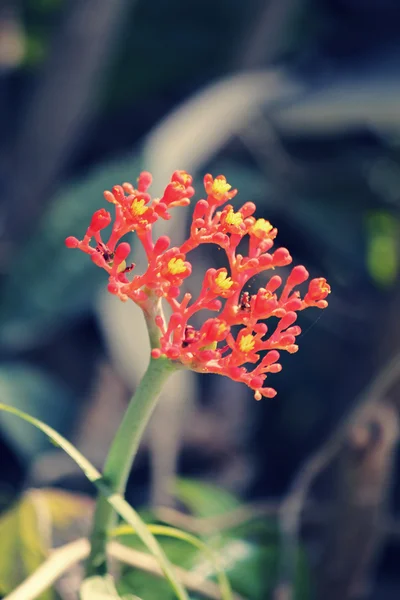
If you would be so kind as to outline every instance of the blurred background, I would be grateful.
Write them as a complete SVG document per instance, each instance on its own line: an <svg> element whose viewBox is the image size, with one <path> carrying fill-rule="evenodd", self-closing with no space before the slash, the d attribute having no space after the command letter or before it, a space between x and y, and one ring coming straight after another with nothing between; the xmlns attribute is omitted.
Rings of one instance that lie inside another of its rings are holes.
<svg viewBox="0 0 400 600"><path fill-rule="evenodd" d="M249 600L304 600L397 599L400 594L400 482L397 449L400 402L400 277L400 5L398 0L151 0L1 0L0 9L0 401L30 412L63 433L100 469L114 431L146 365L148 344L140 312L106 295L104 273L82 254L65 249L64 237L83 235L93 211L104 205L102 191L125 181L134 181L143 168L154 173L154 194L160 193L175 168L188 170L196 177L196 198L201 198L203 173L223 174L239 192L238 202L255 201L260 214L279 228L278 244L289 248L296 264L305 264L313 276L325 276L333 287L327 311L311 309L299 317L303 332L298 355L283 357L284 372L271 381L279 396L256 403L248 389L223 378L182 374L166 388L130 478L128 499L161 520L194 530L217 544L236 591ZM93 490L74 464L32 427L0 413L0 593L5 596L44 558L49 549L86 532ZM133 570L126 571L121 582L147 600L171 597L160 581ZM167 549L187 570L209 576L199 557L174 541ZM76 599L76 573L63 577L46 599ZM189 213L182 210L162 230L178 242L184 238ZM38 514L46 512L53 535L45 544ZM211 253L196 257L200 266L221 260Z"/></svg>

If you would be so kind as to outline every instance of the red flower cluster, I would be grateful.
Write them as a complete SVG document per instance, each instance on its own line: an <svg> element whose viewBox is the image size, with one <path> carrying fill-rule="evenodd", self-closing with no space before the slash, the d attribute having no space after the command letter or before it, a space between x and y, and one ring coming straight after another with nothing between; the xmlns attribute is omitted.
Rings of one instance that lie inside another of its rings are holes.
<svg viewBox="0 0 400 600"><path fill-rule="evenodd" d="M330 287L324 278L312 279L303 298L295 288L310 277L304 266L294 266L284 285L281 278L275 274L254 295L241 291L251 278L265 271L290 264L292 259L287 249L279 248L270 253L277 231L267 220L253 217L256 207L249 201L237 211L227 202L236 195L222 174L215 178L208 174L203 178L207 197L197 202L193 212L190 236L180 247L170 247L170 239L164 235L153 242L151 225L160 218L170 219L170 208L188 205L193 194L192 177L183 171L175 171L161 199L152 199L146 191L151 183L151 175L145 171L139 176L137 189L126 183L104 193L106 200L115 205L115 216L110 237L105 244L100 234L112 221L110 213L101 208L94 214L83 241L73 237L67 238L66 245L71 248L78 248L90 255L94 263L107 271L109 278L108 290L123 300L132 299L149 315L155 315L154 307L163 297L173 310L168 323L160 312L153 318L160 333L158 346L152 349L153 358L164 356L198 372L216 373L244 383L253 390L256 399L275 396L276 390L263 386L268 373L280 372L279 349L293 353L297 351L296 338L302 331L296 324L297 312L309 307L326 308ZM201 244L215 243L226 252L230 269L209 269L205 274L200 295L193 301L190 293L181 294L181 287L193 268L185 256ZM137 234L147 255L148 265L146 272L131 279L126 276L136 265L126 263L131 245L120 240L126 234L133 231ZM217 316L206 320L198 330L189 324L194 314L205 309L217 312ZM246 235L248 240L248 256L237 253L238 245ZM277 318L277 325L271 333L263 321L272 316ZM90 245L93 238L96 245Z"/></svg>

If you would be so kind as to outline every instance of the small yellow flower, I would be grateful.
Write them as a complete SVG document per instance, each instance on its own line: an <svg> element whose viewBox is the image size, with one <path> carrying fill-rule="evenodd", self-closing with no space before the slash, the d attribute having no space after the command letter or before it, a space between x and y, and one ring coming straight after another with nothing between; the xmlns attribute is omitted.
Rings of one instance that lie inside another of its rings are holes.
<svg viewBox="0 0 400 600"><path fill-rule="evenodd" d="M217 330L217 334L218 336L224 333L228 328L226 324L224 323L220 323L218 326Z"/></svg>
<svg viewBox="0 0 400 600"><path fill-rule="evenodd" d="M265 291L261 294L261 298L264 300L269 300L274 297L274 294L268 290L263 290Z"/></svg>
<svg viewBox="0 0 400 600"><path fill-rule="evenodd" d="M322 293L330 294L331 293L331 289L329 284L325 281L325 283L321 284L320 288Z"/></svg>
<svg viewBox="0 0 400 600"><path fill-rule="evenodd" d="M247 353L253 350L255 345L255 341L253 336L252 334L249 334L242 336L239 342L239 348L241 352L246 353Z"/></svg>
<svg viewBox="0 0 400 600"><path fill-rule="evenodd" d="M218 177L213 181L212 188L212 193L217 197L223 196L225 194L230 191L230 190L232 186L228 184L225 178L225 177L218 178Z"/></svg>
<svg viewBox="0 0 400 600"><path fill-rule="evenodd" d="M262 238L266 236L270 233L273 228L273 227L270 222L262 218L258 219L257 219L251 229L251 233L252 233L257 237Z"/></svg>
<svg viewBox="0 0 400 600"><path fill-rule="evenodd" d="M147 207L144 199L139 200L135 199L132 204L131 207L132 213L134 217L138 217L143 215L147 210Z"/></svg>
<svg viewBox="0 0 400 600"><path fill-rule="evenodd" d="M183 181L184 185L190 185L191 179L192 179L190 175L187 173L181 170L180 175Z"/></svg>
<svg viewBox="0 0 400 600"><path fill-rule="evenodd" d="M226 224L236 226L240 226L243 222L243 217L241 213L239 212L235 213L232 209L230 209L225 218L225 220Z"/></svg>
<svg viewBox="0 0 400 600"><path fill-rule="evenodd" d="M221 289L222 291L226 291L230 289L234 283L230 276L229 278L226 271L221 271L215 279L215 283L217 287Z"/></svg>
<svg viewBox="0 0 400 600"><path fill-rule="evenodd" d="M186 271L186 266L184 262L181 258L173 258L171 259L170 259L167 266L168 266L168 271L173 275L178 275Z"/></svg>
<svg viewBox="0 0 400 600"><path fill-rule="evenodd" d="M119 265L117 269L117 273L121 273L126 270L127 264L125 260L124 259Z"/></svg>

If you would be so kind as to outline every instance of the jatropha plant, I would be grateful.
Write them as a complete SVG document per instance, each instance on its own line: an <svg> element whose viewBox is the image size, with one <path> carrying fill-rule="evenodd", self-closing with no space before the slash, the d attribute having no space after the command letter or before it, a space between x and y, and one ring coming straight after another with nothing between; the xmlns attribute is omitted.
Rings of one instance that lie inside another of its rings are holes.
<svg viewBox="0 0 400 600"><path fill-rule="evenodd" d="M127 182L104 193L105 199L115 207L115 218L103 208L95 212L82 241L73 236L66 239L67 248L77 248L90 255L93 262L108 273L108 291L123 301L132 300L142 309L148 327L151 346L151 355L148 368L127 410L126 414L111 446L103 474L106 481L116 493L124 493L127 479L139 442L166 378L177 369L186 368L201 373L215 373L245 384L253 391L256 400L275 397L276 391L265 384L268 374L280 372L279 351L294 353L298 350L296 338L302 331L296 323L298 312L310 307L326 308L330 287L324 278L311 279L303 296L297 288L310 278L305 266L294 266L285 281L277 274L265 278L265 285L252 294L248 290L249 280L266 272L292 264L292 257L286 248L272 249L278 231L266 219L255 217L256 205L248 201L237 211L228 203L237 193L222 174L214 178L208 173L204 178L206 197L196 203L193 212L189 237L179 246L172 246L167 235L153 239L153 224L160 219L170 220L172 208L188 206L194 193L191 176L184 171L175 171L161 198L151 198L148 192L152 178L148 172L141 172L136 187ZM91 553L87 568L88 576L107 572L106 555L107 533L113 521L113 511L105 498L100 496L97 503L91 540ZM228 268L210 268L205 273L201 290L197 298L182 289L193 271L187 255L202 244L214 244L225 251ZM137 235L147 256L147 270L142 274L135 275L135 265L127 263L132 248L123 238L132 231ZM201 311L209 311L201 326L195 328L193 316ZM163 312L163 302L170 306L170 317L166 319ZM112 223L111 232L107 240L101 235ZM246 249L247 254L238 253L239 246ZM272 327L265 323L271 316Z"/></svg>
<svg viewBox="0 0 400 600"><path fill-rule="evenodd" d="M189 238L178 247L171 247L170 239L164 235L153 241L152 226L159 219L171 219L171 208L187 206L193 194L192 177L183 171L175 171L161 198L151 199L147 191L151 183L151 175L145 171L139 175L137 190L129 182L104 193L106 200L115 205L115 216L110 237L106 243L100 234L112 221L111 214L102 208L94 214L82 241L70 236L65 242L69 248L78 248L90 255L94 263L107 271L109 278L108 290L123 301L131 299L142 308L151 332L152 357L168 359L176 367L183 367L202 373L216 373L244 383L252 389L256 399L275 396L276 390L263 386L268 374L280 372L279 351L297 352L296 338L302 331L296 324L297 312L309 307L325 308L330 288L324 278L312 279L303 298L295 288L309 279L309 275L304 266L294 266L284 285L279 275L274 275L253 295L243 289L255 275L291 264L292 258L287 248L279 248L270 253L278 231L266 219L253 217L257 206L247 201L237 212L227 201L237 195L221 174L214 179L208 173L203 180L208 198L197 201L194 209ZM216 244L226 252L229 268L207 269L199 296L194 300L191 294L182 292L183 283L192 274L192 265L187 259L188 254L202 244ZM146 253L148 264L145 274L128 277L136 266L126 262L131 250L130 244L121 240L129 232L136 233ZM198 330L191 324L194 314L203 310L214 311L216 316L205 320ZM246 237L248 244L248 255L237 254L238 246ZM279 320L271 334L264 321L270 317L275 317ZM172 310L169 320L164 319L161 301L166 301ZM233 326L241 327L235 335L232 330Z"/></svg>

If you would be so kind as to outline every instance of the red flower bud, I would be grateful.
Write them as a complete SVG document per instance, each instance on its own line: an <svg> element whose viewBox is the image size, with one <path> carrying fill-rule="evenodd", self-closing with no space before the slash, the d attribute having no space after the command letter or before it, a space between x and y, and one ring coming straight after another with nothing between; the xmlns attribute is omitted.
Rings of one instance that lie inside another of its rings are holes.
<svg viewBox="0 0 400 600"><path fill-rule="evenodd" d="M297 319L297 314L294 312L289 312L285 314L285 315L280 321L278 327L279 330L282 331L286 329L292 325Z"/></svg>
<svg viewBox="0 0 400 600"><path fill-rule="evenodd" d="M119 263L126 259L130 253L131 249L129 243L123 242L118 245L116 249L115 248L114 260Z"/></svg>
<svg viewBox="0 0 400 600"><path fill-rule="evenodd" d="M152 176L149 172L145 171L141 172L138 178L138 191L141 192L146 192L147 190L150 186L152 182Z"/></svg>
<svg viewBox="0 0 400 600"><path fill-rule="evenodd" d="M169 237L165 236L161 236L156 242L154 248L154 254L157 256L161 255L161 254L167 250L170 244L170 240Z"/></svg>
<svg viewBox="0 0 400 600"><path fill-rule="evenodd" d="M67 248L77 248L79 245L79 240L76 238L72 236L66 237L65 244Z"/></svg>
<svg viewBox="0 0 400 600"><path fill-rule="evenodd" d="M302 283L308 279L309 275L308 271L306 270L304 266L299 266L294 267L288 277L287 281L287 285L293 287Z"/></svg>
<svg viewBox="0 0 400 600"><path fill-rule="evenodd" d="M111 222L111 214L104 209L100 209L95 212L92 218L90 225L88 229L89 235L92 235L107 227Z"/></svg>
<svg viewBox="0 0 400 600"><path fill-rule="evenodd" d="M331 290L329 285L326 280L327 279L322 278L318 278L310 281L308 291L305 298L305 302L310 301L314 302L325 299L329 295Z"/></svg>
<svg viewBox="0 0 400 600"><path fill-rule="evenodd" d="M270 292L275 292L282 284L282 278L276 275L270 279L266 286L266 289Z"/></svg>
<svg viewBox="0 0 400 600"><path fill-rule="evenodd" d="M289 252L286 248L279 248L273 253L272 258L272 262L274 266L285 266L291 263L292 262L292 258Z"/></svg>

